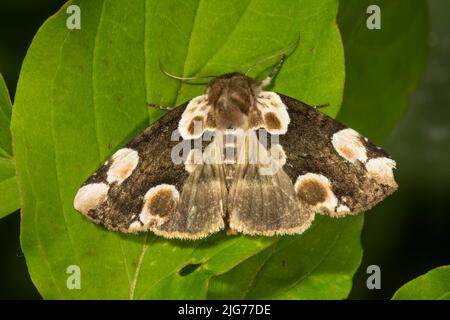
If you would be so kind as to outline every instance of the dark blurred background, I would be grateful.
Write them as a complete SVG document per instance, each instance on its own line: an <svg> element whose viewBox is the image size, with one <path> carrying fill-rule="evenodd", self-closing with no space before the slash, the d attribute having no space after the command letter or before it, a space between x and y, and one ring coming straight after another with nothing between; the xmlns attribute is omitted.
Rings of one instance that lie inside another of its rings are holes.
<svg viewBox="0 0 450 320"><path fill-rule="evenodd" d="M450 116L450 0L429 0L429 56L427 66L420 85L411 96L409 110L401 122L397 125L385 144L385 148L391 152L398 165L396 175L400 188L398 192L366 215L362 239L364 254L361 266L354 278L354 287L350 295L350 299L389 299L398 288L406 282L438 266L450 263ZM42 23L59 9L65 1L53 0L16 0L0 2L0 72L4 77L12 98L14 96L21 65L33 37ZM25 260L20 248L19 238L20 224L20 212L16 212L0 220L0 299L39 299L40 295L33 285L27 271ZM366 285L366 267L372 264L380 265L382 274L382 290L367 290Z"/></svg>
<svg viewBox="0 0 450 320"><path fill-rule="evenodd" d="M354 286L350 298L358 299L363 298L382 299L391 298L394 292L406 282L438 266L450 264L450 18L450 0L428 0L429 30L428 41L429 48L427 65L419 85L409 98L409 109L405 116L396 126L384 144L385 149L390 152L397 163L396 177L400 188L394 195L366 214L362 239L364 254L362 263L354 279ZM382 290L367 290L366 285L366 267L372 264L380 265Z"/></svg>

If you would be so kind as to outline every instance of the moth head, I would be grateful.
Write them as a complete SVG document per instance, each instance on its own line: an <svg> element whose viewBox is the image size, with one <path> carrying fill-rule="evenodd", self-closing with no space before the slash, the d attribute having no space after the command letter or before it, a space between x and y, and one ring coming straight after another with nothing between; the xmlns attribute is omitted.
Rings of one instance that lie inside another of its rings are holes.
<svg viewBox="0 0 450 320"><path fill-rule="evenodd" d="M236 72L222 75L215 78L209 82L206 92L208 99L208 103L213 109L213 114L216 123L217 129L226 129L241 128L246 129L248 116L250 108L254 105L256 99L256 95L260 90L257 83L251 78L242 73Z"/></svg>

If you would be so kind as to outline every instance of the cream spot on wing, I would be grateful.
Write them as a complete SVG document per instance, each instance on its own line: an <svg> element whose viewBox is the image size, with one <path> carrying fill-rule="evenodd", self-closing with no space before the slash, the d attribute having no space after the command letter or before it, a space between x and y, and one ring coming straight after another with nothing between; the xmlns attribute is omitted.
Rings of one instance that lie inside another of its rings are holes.
<svg viewBox="0 0 450 320"><path fill-rule="evenodd" d="M310 205L315 209L321 212L326 211L326 213L330 212L334 212L336 206L338 201L331 188L331 184L329 180L325 176L318 174L312 173L308 173L298 177L296 182L294 186L297 194L302 201Z"/></svg>
<svg viewBox="0 0 450 320"><path fill-rule="evenodd" d="M348 213L352 211L345 205L342 204L340 205L336 208L336 212L339 213Z"/></svg>
<svg viewBox="0 0 450 320"><path fill-rule="evenodd" d="M178 127L180 134L183 139L192 139L200 137L204 132L207 129L213 130L215 126L215 120L210 117L209 112L211 108L208 104L207 95L202 95L192 99L187 106L180 119Z"/></svg>
<svg viewBox="0 0 450 320"><path fill-rule="evenodd" d="M332 142L333 146L339 155L345 159L355 164L357 161L366 162L367 160L366 148L364 146L361 140L361 135L353 129L348 128L339 131L334 134L332 138Z"/></svg>
<svg viewBox="0 0 450 320"><path fill-rule="evenodd" d="M89 214L89 211L96 208L102 204L107 199L107 195L109 188L108 184L102 183L93 183L84 186L80 188L75 197L74 202L74 208L78 211L85 215Z"/></svg>
<svg viewBox="0 0 450 320"><path fill-rule="evenodd" d="M269 104L275 108L280 108L284 105L279 95L273 92L267 91L262 91L257 97L263 101L264 101L268 104Z"/></svg>
<svg viewBox="0 0 450 320"><path fill-rule="evenodd" d="M202 116L197 115L193 117L187 128L187 130L188 134L192 137L199 137L203 133L205 125L205 121L203 116Z"/></svg>
<svg viewBox="0 0 450 320"><path fill-rule="evenodd" d="M395 169L396 165L395 161L391 159L384 157L380 157L378 158L374 158L369 160L365 165L369 175L373 178L379 183L395 187L398 185L395 181L393 173L393 169Z"/></svg>
<svg viewBox="0 0 450 320"><path fill-rule="evenodd" d="M137 151L128 148L124 148L117 151L112 157L112 163L107 173L107 182L112 183L116 182L120 184L132 174L137 165L139 161L139 156Z"/></svg>
<svg viewBox="0 0 450 320"><path fill-rule="evenodd" d="M171 214L175 212L178 206L180 196L175 186L166 184L160 184L160 185L150 188L147 192L144 197L143 207L139 216L140 221L147 227L155 226L160 226L169 218Z"/></svg>
<svg viewBox="0 0 450 320"><path fill-rule="evenodd" d="M138 221L134 221L133 224L132 222L128 228L128 231L133 232L138 231L142 231L144 230L144 226Z"/></svg>
<svg viewBox="0 0 450 320"><path fill-rule="evenodd" d="M259 93L257 97L257 103L256 105L261 114L261 118L264 126L267 131L272 134L286 134L288 126L290 122L290 118L286 106L282 101L279 95L273 92L264 91ZM257 123L259 121L251 121ZM256 124L252 124L253 126Z"/></svg>

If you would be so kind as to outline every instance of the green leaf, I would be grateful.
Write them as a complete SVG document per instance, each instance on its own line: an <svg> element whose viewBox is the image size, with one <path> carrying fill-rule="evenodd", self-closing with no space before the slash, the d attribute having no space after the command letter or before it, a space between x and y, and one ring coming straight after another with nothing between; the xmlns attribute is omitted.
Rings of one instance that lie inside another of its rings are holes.
<svg viewBox="0 0 450 320"><path fill-rule="evenodd" d="M11 112L12 110L10 97L6 85L2 76L0 74L0 218L1 218L15 211L20 207L20 203L12 156L12 149L10 128Z"/></svg>
<svg viewBox="0 0 450 320"><path fill-rule="evenodd" d="M301 236L292 236L279 238L267 248L257 255L247 260L227 273L216 277L210 282L208 298L219 299L341 299L346 297L351 288L353 275L360 263L361 257L361 246L359 240L363 220L361 215L342 219L332 219L318 216L313 226Z"/></svg>
<svg viewBox="0 0 450 320"><path fill-rule="evenodd" d="M436 268L417 278L412 280L401 287L394 295L392 299L397 300L450 300L450 266L443 266Z"/></svg>
<svg viewBox="0 0 450 320"><path fill-rule="evenodd" d="M328 114L335 115L341 102L344 78L343 51L335 21L337 6L336 0L283 2L238 0L230 1L138 1L124 2L86 0L73 2L81 7L81 30L67 31L65 8L49 19L38 32L25 59L19 81L12 124L20 186L23 196L21 243L32 279L44 298L206 298L208 281L212 276L223 273L280 239L216 235L205 240L192 242L170 241L150 235L124 235L108 231L87 221L73 209L73 198L80 184L115 150L157 118L161 113L147 110L146 102L174 105L200 94L206 87L181 83L163 75L158 66L160 59L170 72L180 75L207 75L247 69L253 63L292 44L300 33L301 46L290 56L276 81L274 89L312 104L329 103ZM357 247L356 258L361 254L357 232L342 237L355 244L341 247L341 241L332 236L346 229L360 228L361 218L344 221L320 219L314 224L316 229L335 230L329 236L339 249L320 250L316 247L312 258L306 247L302 255L289 259L310 260L326 266L336 252ZM67 277L66 270L69 265L79 265L81 272L81 290L69 290L66 285ZM261 77L271 64L264 64L251 75ZM300 236L282 240L296 246L303 240ZM347 252L352 258L344 257L354 266L354 252Z"/></svg>
<svg viewBox="0 0 450 320"><path fill-rule="evenodd" d="M342 33L346 57L346 81L342 106L338 119L367 136L377 143L381 143L404 114L408 105L408 96L417 85L425 65L427 53L427 8L425 0L399 0L395 1L385 0L341 0L338 22ZM371 30L366 27L366 20L369 16L366 12L368 5L379 5L381 14L381 30Z"/></svg>

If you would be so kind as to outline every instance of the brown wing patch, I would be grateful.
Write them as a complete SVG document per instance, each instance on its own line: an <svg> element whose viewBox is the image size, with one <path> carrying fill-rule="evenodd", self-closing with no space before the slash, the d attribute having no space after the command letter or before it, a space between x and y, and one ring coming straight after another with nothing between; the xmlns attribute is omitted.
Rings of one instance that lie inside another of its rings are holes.
<svg viewBox="0 0 450 320"><path fill-rule="evenodd" d="M319 212L327 213L334 212L338 203L338 201L335 195L332 190L331 184L328 178L320 174L312 173L307 173L298 177L295 184L295 189L300 199L306 203L311 206L312 210Z"/></svg>
<svg viewBox="0 0 450 320"><path fill-rule="evenodd" d="M148 211L152 215L157 215L163 217L175 211L178 205L179 198L177 193L170 189L172 188L168 187L163 187L158 189L154 191L154 193L144 198L144 205Z"/></svg>
<svg viewBox="0 0 450 320"><path fill-rule="evenodd" d="M157 186L150 188L144 196L143 201L142 209L139 215L130 225L128 229L131 232L148 230L161 225L173 217L174 212L175 212L179 202L179 194L174 185L162 184Z"/></svg>
<svg viewBox="0 0 450 320"><path fill-rule="evenodd" d="M277 115L273 112L267 112L264 116L264 122L266 127L268 131L279 130L281 129L281 122Z"/></svg>
<svg viewBox="0 0 450 320"><path fill-rule="evenodd" d="M203 132L204 122L204 117L202 116L195 116L191 121L187 129L190 135L191 134L193 136L197 134L197 132Z"/></svg>
<svg viewBox="0 0 450 320"><path fill-rule="evenodd" d="M314 180L306 180L300 185L296 187L296 191L299 197L305 202L311 205L315 205L325 201L327 197L327 190L322 183L320 183Z"/></svg>

